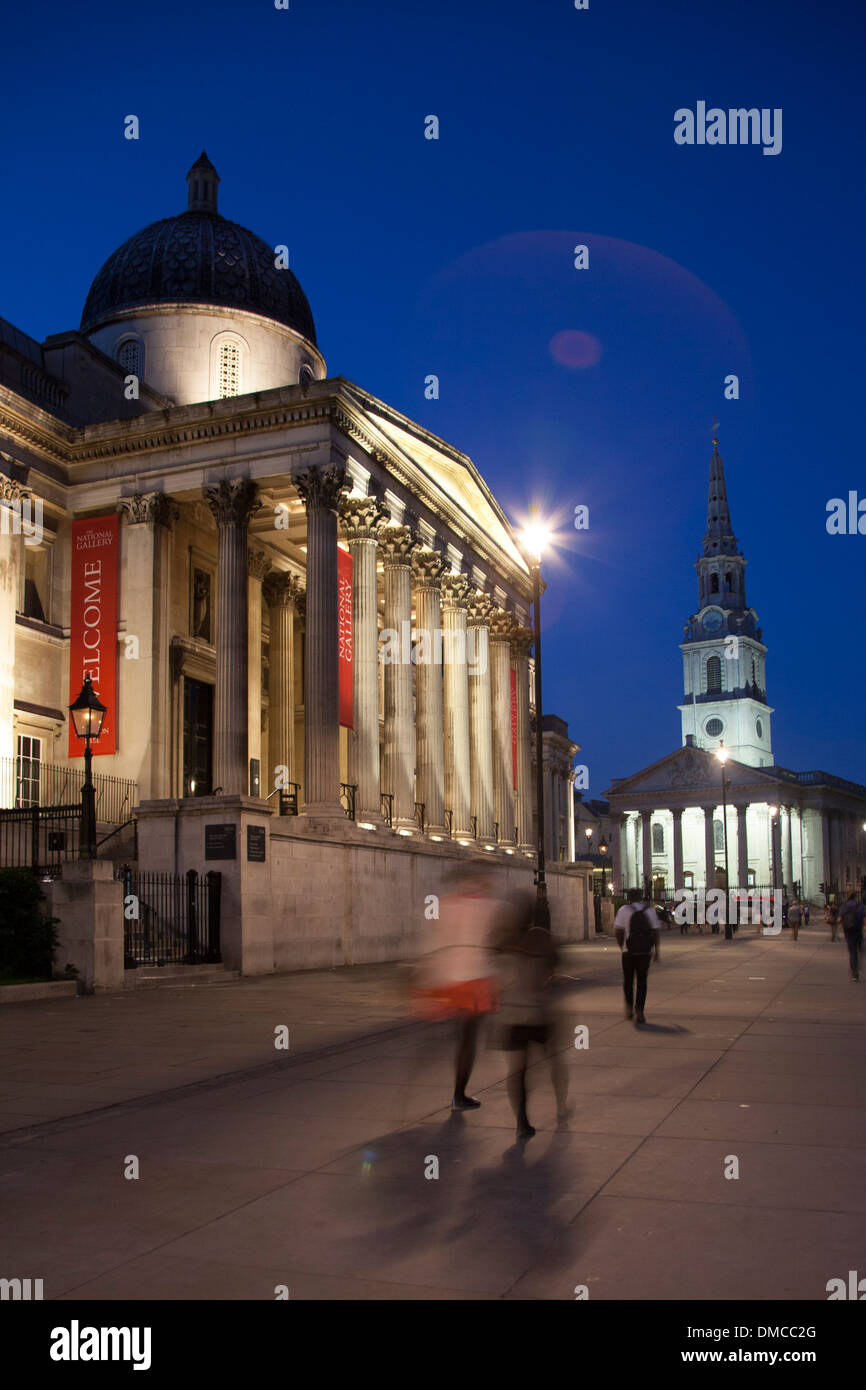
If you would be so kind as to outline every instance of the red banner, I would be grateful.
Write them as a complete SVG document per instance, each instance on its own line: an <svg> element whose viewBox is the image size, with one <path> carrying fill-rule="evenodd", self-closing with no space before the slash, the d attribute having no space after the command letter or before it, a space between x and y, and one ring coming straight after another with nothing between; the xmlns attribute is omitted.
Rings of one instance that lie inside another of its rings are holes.
<svg viewBox="0 0 866 1390"><path fill-rule="evenodd" d="M339 722L342 727L353 728L353 561L351 555L340 548L338 552L338 643L339 665Z"/></svg>
<svg viewBox="0 0 866 1390"><path fill-rule="evenodd" d="M513 788L517 789L517 756L518 734L518 707L515 669L511 668L510 673L511 734L512 748L512 774Z"/></svg>
<svg viewBox="0 0 866 1390"><path fill-rule="evenodd" d="M94 690L107 709L101 735L91 745L93 756L114 754L116 750L117 704L117 659L119 515L114 514L72 522L70 650L70 704L79 696L85 677L90 676ZM69 722L69 757L83 758L85 742L76 736L71 716Z"/></svg>

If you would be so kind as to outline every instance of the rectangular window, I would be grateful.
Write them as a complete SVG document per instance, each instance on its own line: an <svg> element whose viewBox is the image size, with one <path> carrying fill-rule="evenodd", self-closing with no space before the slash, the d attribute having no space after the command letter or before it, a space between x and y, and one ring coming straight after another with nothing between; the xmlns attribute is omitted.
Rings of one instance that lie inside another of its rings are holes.
<svg viewBox="0 0 866 1390"><path fill-rule="evenodd" d="M40 777L42 753L42 738L19 735L17 742L15 806L24 808L40 805Z"/></svg>

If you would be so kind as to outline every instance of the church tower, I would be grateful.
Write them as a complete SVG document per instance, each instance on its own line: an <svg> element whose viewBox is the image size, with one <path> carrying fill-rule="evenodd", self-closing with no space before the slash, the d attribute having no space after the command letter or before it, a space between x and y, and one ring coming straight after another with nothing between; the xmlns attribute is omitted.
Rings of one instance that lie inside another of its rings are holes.
<svg viewBox="0 0 866 1390"><path fill-rule="evenodd" d="M773 711L766 701L765 668L766 651L755 610L747 606L745 577L746 561L739 549L731 525L723 464L718 449L717 426L714 422L706 533L695 567L698 575L698 610L685 626L683 643L684 702L681 706L683 744L690 743L713 752L722 741L734 760L753 766L772 766L770 717Z"/></svg>

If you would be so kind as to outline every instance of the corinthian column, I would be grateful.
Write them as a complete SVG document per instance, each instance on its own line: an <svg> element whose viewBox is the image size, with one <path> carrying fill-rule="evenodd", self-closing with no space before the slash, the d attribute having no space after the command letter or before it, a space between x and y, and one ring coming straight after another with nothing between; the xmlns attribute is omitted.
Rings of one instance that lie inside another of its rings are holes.
<svg viewBox="0 0 866 1390"><path fill-rule="evenodd" d="M515 843L511 703L511 652L510 641L516 627L512 616L503 610L495 610L491 618L490 638L491 658L491 687L492 691L494 818L499 828L499 843L504 847L512 847Z"/></svg>
<svg viewBox="0 0 866 1390"><path fill-rule="evenodd" d="M308 815L345 816L340 800L340 773L338 651L337 511L345 482L345 464L333 463L323 468L312 467L293 473L293 481L306 507L307 521L307 592L305 674L305 802L303 813Z"/></svg>
<svg viewBox="0 0 866 1390"><path fill-rule="evenodd" d="M25 493L18 483L0 473L0 758L14 758L16 751L14 739L15 648L16 628L16 610L18 597L21 535L21 502ZM11 792L14 788L14 773L2 789ZM13 805L8 795L2 804Z"/></svg>
<svg viewBox="0 0 866 1390"><path fill-rule="evenodd" d="M248 789L250 795L262 796L268 794L263 790L261 762L262 726L262 582L270 568L270 560L264 552L251 548L248 553L248 602L249 620L248 643L248 758L259 762L259 780L256 787L250 778Z"/></svg>
<svg viewBox="0 0 866 1390"><path fill-rule="evenodd" d="M456 838L471 838L470 798L469 686L468 681L467 624L468 580L464 575L444 576L441 586L441 609L443 628L444 746L445 780L445 805L451 812L451 833Z"/></svg>
<svg viewBox="0 0 866 1390"><path fill-rule="evenodd" d="M378 501L371 497L343 498L340 510L341 521L353 562L353 678L354 727L350 739L350 781L357 786L356 819L367 824L382 823L378 703L378 641L376 556L379 531L385 513Z"/></svg>
<svg viewBox="0 0 866 1390"><path fill-rule="evenodd" d="M214 737L214 786L220 786L224 794L239 794L248 792L248 529L250 517L261 507L256 484L250 478L231 483L222 480L217 486L204 488L204 497L215 517L219 528L217 585L216 672Z"/></svg>
<svg viewBox="0 0 866 1390"><path fill-rule="evenodd" d="M441 606L440 583L444 568L442 556L431 549L417 549L413 555L413 569L415 578L416 628L418 643L416 650L416 736L417 798L425 807L425 830L432 835L444 836L447 832L444 816L444 756L442 667L438 658L441 652Z"/></svg>
<svg viewBox="0 0 866 1390"><path fill-rule="evenodd" d="M411 555L415 545L411 530L406 526L386 526L380 534L384 568L385 606L385 628L392 637L392 647L385 665L385 714L384 791L392 795L393 829L412 834L417 828L414 813L414 788L415 746L412 704L412 665L409 656L411 645Z"/></svg>
<svg viewBox="0 0 866 1390"><path fill-rule="evenodd" d="M492 841L494 837L493 758L491 692L491 676L489 666L489 625L492 606L488 597L479 591L470 597L467 621L468 627L475 643L475 662L469 672L471 797L472 812L476 818L478 840Z"/></svg>
<svg viewBox="0 0 866 1390"><path fill-rule="evenodd" d="M533 641L532 629L519 628L512 636L511 647L515 664L515 677L517 700L517 824L516 828L518 848L523 853L529 854L534 852L535 846L533 838L533 809L534 787L532 775L529 682L529 648Z"/></svg>
<svg viewBox="0 0 866 1390"><path fill-rule="evenodd" d="M297 606L302 591L299 579L289 572L271 572L264 581L263 590L269 610L270 635L269 650L269 791L286 782L299 780L295 775L294 623Z"/></svg>

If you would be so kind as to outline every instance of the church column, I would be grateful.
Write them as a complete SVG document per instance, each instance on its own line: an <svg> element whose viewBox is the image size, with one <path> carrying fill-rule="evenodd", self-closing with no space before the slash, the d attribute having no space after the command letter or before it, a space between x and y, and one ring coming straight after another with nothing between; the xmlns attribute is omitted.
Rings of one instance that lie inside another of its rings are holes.
<svg viewBox="0 0 866 1390"><path fill-rule="evenodd" d="M516 832L519 851L529 853L534 849L532 828L534 789L532 781L531 754L531 736L529 720L529 669L528 650L533 638L532 630L520 628L513 637L511 645L515 666L515 682L517 701L517 796L516 801L517 819Z"/></svg>
<svg viewBox="0 0 866 1390"><path fill-rule="evenodd" d="M384 511L375 497L348 497L341 503L341 519L353 564L353 683L354 727L350 734L350 781L357 786L356 820L368 824L382 824L378 703L379 644L377 610L377 542Z"/></svg>
<svg viewBox="0 0 866 1390"><path fill-rule="evenodd" d="M673 856L674 888L683 888L684 870L683 865L684 861L682 823L684 808L670 808L673 821Z"/></svg>
<svg viewBox="0 0 866 1390"><path fill-rule="evenodd" d="M295 471L291 477L305 505L307 518L307 555L305 685L305 795L303 814L344 817L345 813L340 801L340 758L338 646L337 511L346 476L345 464L334 462L325 467L312 467Z"/></svg>
<svg viewBox="0 0 866 1390"><path fill-rule="evenodd" d="M20 579L21 515L21 502L27 491L6 475L0 474L0 758L14 758L16 754L14 726L16 615ZM8 791L14 794L14 770L8 780ZM2 804L12 805L12 799L6 795Z"/></svg>
<svg viewBox="0 0 866 1390"><path fill-rule="evenodd" d="M616 832L611 837L612 876L614 893L621 896L629 887L627 871L627 816L620 815L617 820Z"/></svg>
<svg viewBox="0 0 866 1390"><path fill-rule="evenodd" d="M715 862L714 807L703 806L702 810L704 818L705 880L705 889L709 890L715 888Z"/></svg>
<svg viewBox="0 0 866 1390"><path fill-rule="evenodd" d="M443 639L444 731L445 772L445 803L451 814L453 838L471 838L470 801L469 701L468 664L471 654L467 648L467 631L466 618L468 582L464 575L452 574L443 577L441 588Z"/></svg>
<svg viewBox="0 0 866 1390"><path fill-rule="evenodd" d="M249 519L260 506L257 485L250 478L231 483L222 480L217 486L204 488L204 497L216 518L219 533L218 550L216 650L213 781L227 795L245 794L248 790L248 597L247 593L248 563L247 553Z"/></svg>
<svg viewBox="0 0 866 1390"><path fill-rule="evenodd" d="M417 799L424 804L425 831L432 835L443 837L447 832L444 816L444 748L442 667L436 660L436 645L441 628L441 608L440 583L444 568L442 556L432 549L422 548L413 553L413 570L415 581L416 629L419 639L420 661L416 655L416 679Z"/></svg>
<svg viewBox="0 0 866 1390"><path fill-rule="evenodd" d="M295 697L294 631L296 607L302 592L300 582L292 573L274 570L264 579L263 590L269 610L270 637L269 644L269 734L268 738L269 766L266 777L262 778L264 794L268 795L278 785L300 780L296 774L295 741Z"/></svg>
<svg viewBox="0 0 866 1390"><path fill-rule="evenodd" d="M568 846L567 851L567 862L574 862L576 858L574 801L574 784L576 773L573 768L569 771L566 781L566 794L568 798L566 816Z"/></svg>
<svg viewBox="0 0 866 1390"><path fill-rule="evenodd" d="M411 556L415 543L411 530L405 526L386 526L380 534L384 570L385 628L393 637L391 659L385 663L385 708L384 791L392 796L393 828L405 834L417 831L414 808L415 733L413 720L412 663L402 658L410 651L411 623Z"/></svg>
<svg viewBox="0 0 866 1390"><path fill-rule="evenodd" d="M141 799L162 799L171 795L171 742L174 726L171 709L171 684L169 666L171 578L171 531L180 511L171 498L159 492L122 499L117 507L125 522L121 556L121 589L127 633L140 639L138 661L120 664L121 679L131 679L136 689L121 691L121 698L130 700L125 706L128 725L142 740L147 753L141 759L142 775L138 781ZM130 721L130 707L136 712Z"/></svg>
<svg viewBox="0 0 866 1390"><path fill-rule="evenodd" d="M270 788L263 786L266 780L261 765L262 735L262 583L270 568L270 560L264 552L250 547L248 555L248 601L249 619L248 642L248 753L249 767L248 790L251 796L266 796ZM254 772L252 765L254 759L258 766L258 773Z"/></svg>
<svg viewBox="0 0 866 1390"><path fill-rule="evenodd" d="M831 852L830 857L831 867L831 879L840 898L844 898L845 890L845 879L839 811L828 812Z"/></svg>
<svg viewBox="0 0 866 1390"><path fill-rule="evenodd" d="M498 836L500 847L513 847L515 843L511 710L511 637L515 629L514 619L504 610L495 610L491 618L490 643L493 731L494 816L499 828Z"/></svg>
<svg viewBox="0 0 866 1390"><path fill-rule="evenodd" d="M783 864L783 881L785 889L790 896L793 892L793 865L792 842L792 809L789 805L780 809L784 817Z"/></svg>
<svg viewBox="0 0 866 1390"><path fill-rule="evenodd" d="M643 810L640 812L642 839L642 870L643 876L642 891L651 896L653 883L652 866L652 844L651 827L652 811Z"/></svg>
<svg viewBox="0 0 866 1390"><path fill-rule="evenodd" d="M737 852L738 874L737 887L744 892L748 886L748 858L747 819L748 805L736 805L737 817Z"/></svg>
<svg viewBox="0 0 866 1390"><path fill-rule="evenodd" d="M474 634L476 663L469 671L470 728L471 808L477 822L477 839L492 842L494 834L493 781L493 758L489 627L491 606L487 595L477 591L470 596L467 623Z"/></svg>

